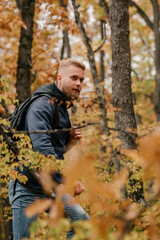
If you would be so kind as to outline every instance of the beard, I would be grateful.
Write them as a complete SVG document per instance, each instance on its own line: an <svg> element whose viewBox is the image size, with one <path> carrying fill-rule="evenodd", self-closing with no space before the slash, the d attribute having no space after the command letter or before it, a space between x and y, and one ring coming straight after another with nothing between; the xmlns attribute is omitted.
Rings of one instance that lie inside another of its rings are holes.
<svg viewBox="0 0 160 240"><path fill-rule="evenodd" d="M73 89L69 90L71 89L68 90L63 87L62 90L62 92L66 95L68 99L73 100L75 100L79 98L80 92L79 90Z"/></svg>

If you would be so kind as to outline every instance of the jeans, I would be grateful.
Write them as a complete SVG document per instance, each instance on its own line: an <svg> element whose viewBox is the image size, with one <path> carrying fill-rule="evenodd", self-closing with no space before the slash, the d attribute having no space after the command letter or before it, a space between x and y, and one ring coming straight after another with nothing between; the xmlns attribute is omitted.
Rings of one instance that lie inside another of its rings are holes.
<svg viewBox="0 0 160 240"><path fill-rule="evenodd" d="M19 240L22 238L29 238L29 228L33 221L37 220L38 215L35 216L31 218L28 218L25 214L25 209L29 204L33 203L35 199L39 198L41 199L45 197L43 194L38 194L31 191L30 191L22 186L18 183L17 182L14 190L14 182L11 178L9 185L9 199L12 206L13 224L13 232L14 240ZM72 204L73 203L70 204L72 198L69 194L65 194L62 198L62 203L64 204L64 208L65 212L69 218L73 221L84 220L89 220L90 218L89 216L78 203ZM67 239L72 238L72 237L74 233L72 230L67 233Z"/></svg>

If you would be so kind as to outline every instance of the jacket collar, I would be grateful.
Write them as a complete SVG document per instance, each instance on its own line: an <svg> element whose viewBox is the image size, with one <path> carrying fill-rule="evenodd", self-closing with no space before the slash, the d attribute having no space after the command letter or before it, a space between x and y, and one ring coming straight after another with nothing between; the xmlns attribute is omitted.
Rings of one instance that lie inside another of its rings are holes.
<svg viewBox="0 0 160 240"><path fill-rule="evenodd" d="M68 109L69 108L73 106L73 104L71 100L53 83L49 84L47 84L43 85L36 89L34 93L32 94L35 95L39 94L43 95L47 94L51 95L54 100L55 100L57 104L62 106Z"/></svg>

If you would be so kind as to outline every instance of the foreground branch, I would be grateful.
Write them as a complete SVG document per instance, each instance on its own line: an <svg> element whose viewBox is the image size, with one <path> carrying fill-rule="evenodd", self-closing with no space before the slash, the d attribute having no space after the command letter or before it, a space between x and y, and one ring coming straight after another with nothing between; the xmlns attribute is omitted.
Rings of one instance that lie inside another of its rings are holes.
<svg viewBox="0 0 160 240"><path fill-rule="evenodd" d="M28 134L38 133L36 134L45 133L53 133L62 132L66 132L77 129L80 129L90 125L101 124L98 122L91 122L84 124L80 126L77 126L69 128L58 129L46 130L30 131L12 131L14 130L7 131L8 133L15 134L25 134L23 133Z"/></svg>
<svg viewBox="0 0 160 240"><path fill-rule="evenodd" d="M5 138L5 140L8 144L8 139L10 139L7 134L13 134L11 135L18 134L36 134L47 133L52 134L50 133L64 132L68 132L72 130L79 129L81 129L85 127L93 125L97 125L101 126L101 122L90 122L86 123L82 125L75 126L70 128L57 129L47 130L28 131L23 130L21 131L15 131L11 128L6 131L5 132L0 124L1 128L0 131L0 135L3 135ZM126 131L122 129L108 127L109 130L112 131L122 132L126 134L127 135L131 135L131 137L134 133L136 136L136 132L130 131ZM1 130L2 128L2 132Z"/></svg>

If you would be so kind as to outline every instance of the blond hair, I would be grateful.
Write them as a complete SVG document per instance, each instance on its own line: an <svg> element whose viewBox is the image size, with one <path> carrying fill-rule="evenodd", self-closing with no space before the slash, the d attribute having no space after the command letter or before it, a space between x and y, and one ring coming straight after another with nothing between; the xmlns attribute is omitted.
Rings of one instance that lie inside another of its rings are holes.
<svg viewBox="0 0 160 240"><path fill-rule="evenodd" d="M63 67L67 67L72 65L82 69L84 71L86 67L85 66L85 65L78 60L73 58L67 58L69 59L64 59L60 62L58 72L60 72Z"/></svg>

